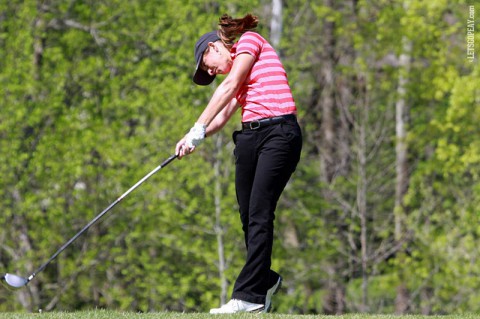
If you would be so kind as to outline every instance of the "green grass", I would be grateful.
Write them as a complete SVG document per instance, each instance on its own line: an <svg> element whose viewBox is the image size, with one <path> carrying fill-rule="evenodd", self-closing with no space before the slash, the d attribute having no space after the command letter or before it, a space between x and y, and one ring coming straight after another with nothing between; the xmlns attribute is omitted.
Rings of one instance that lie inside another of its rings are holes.
<svg viewBox="0 0 480 319"><path fill-rule="evenodd" d="M277 314L246 314L224 315L211 315L207 313L144 313L122 312L102 310L91 310L93 311L69 312L32 313L0 313L0 318L5 319L25 319L29 318L42 319L130 319L174 319L178 318L197 319L227 318L232 319L256 319L260 318L271 319L291 319L295 318L310 319L329 319L333 318L346 319L432 319L436 318L441 319L467 319L480 318L479 314L463 314L439 316L405 315L407 316L388 315L352 314L337 316L315 315L299 315Z"/></svg>

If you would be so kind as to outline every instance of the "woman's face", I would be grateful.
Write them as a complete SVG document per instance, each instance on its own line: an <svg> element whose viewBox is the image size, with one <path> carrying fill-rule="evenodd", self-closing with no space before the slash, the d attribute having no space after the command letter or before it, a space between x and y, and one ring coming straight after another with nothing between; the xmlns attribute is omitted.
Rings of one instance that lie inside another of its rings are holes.
<svg viewBox="0 0 480 319"><path fill-rule="evenodd" d="M224 74L228 73L231 69L233 62L229 50L225 47L221 41L215 42L210 42L203 56L200 66L201 69L207 72L211 75Z"/></svg>

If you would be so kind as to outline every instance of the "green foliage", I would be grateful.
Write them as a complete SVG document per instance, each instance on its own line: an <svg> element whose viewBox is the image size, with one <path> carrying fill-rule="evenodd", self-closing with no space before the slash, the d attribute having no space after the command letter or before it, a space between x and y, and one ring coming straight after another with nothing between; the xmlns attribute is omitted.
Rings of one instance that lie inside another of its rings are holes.
<svg viewBox="0 0 480 319"><path fill-rule="evenodd" d="M479 133L478 124L478 90L475 84L479 80L478 65L471 74L457 77L448 102L448 107L442 116L431 121L432 130L436 132L435 151L429 159L423 162L412 179L413 183L412 191L407 198L407 202L415 208L411 217L411 225L417 230L415 241L422 253L417 252L407 266L411 271L423 273L424 282L416 289L428 288L434 291L432 303L437 311L446 311L450 312L465 311L473 308L476 298L475 293L478 289L480 283L477 279L478 250L475 245L479 234L477 225L479 196L478 192L480 163L478 157L478 142L476 137ZM420 283L411 283L416 286Z"/></svg>
<svg viewBox="0 0 480 319"><path fill-rule="evenodd" d="M412 312L447 313L479 311L478 247L480 194L479 91L480 70L477 59L472 63L465 58L465 16L469 10L465 1L360 1L330 5L313 1L283 1L283 35L278 49L289 76L305 138L302 159L278 205L272 267L283 275L286 289L274 299L275 310L286 313L323 313L334 288L343 293L345 312L359 312L366 292L368 312L393 312L400 272L406 274ZM198 117L220 79L211 87L193 86L193 45L200 34L215 29L218 17L225 12L237 17L251 11L261 16L260 32L268 39L271 1L115 1L9 1L0 2L0 225L0 271L26 275L34 271L84 225L173 152L176 143ZM141 312L201 312L219 304L220 286L217 233L222 232L229 293L245 256L235 197L232 131L238 129L239 113L221 133L205 142L194 155L168 165L135 191L48 266L26 288L14 293L0 289L0 311L72 310L102 308ZM394 248L395 140L395 106L399 78L408 78L406 98L410 113L408 125L409 189L404 201L408 238L400 255ZM324 72L328 58L334 67L335 128L346 127L336 139L338 149L321 149L323 115L319 110L326 92ZM329 181L322 173L321 152L340 152L348 145L343 165ZM362 271L360 241L362 226L359 213L360 191L365 191L368 263ZM404 51L404 41L411 43L410 68L399 67L398 58ZM331 44L324 41L326 25L334 27ZM86 312L87 316L110 317L120 313ZM366 290L361 275L365 269L368 280Z"/></svg>

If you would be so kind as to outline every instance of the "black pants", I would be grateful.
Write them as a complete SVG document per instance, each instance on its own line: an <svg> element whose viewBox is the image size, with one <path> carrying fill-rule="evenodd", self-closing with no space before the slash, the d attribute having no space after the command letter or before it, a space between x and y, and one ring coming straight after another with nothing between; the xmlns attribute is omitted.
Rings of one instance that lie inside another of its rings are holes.
<svg viewBox="0 0 480 319"><path fill-rule="evenodd" d="M232 298L260 304L264 304L267 290L275 284L279 275L270 269L273 239L275 212L278 200L299 160L302 146L302 133L295 119L288 121L254 130L238 131L234 132L236 169L236 190L240 213L247 251L246 262L235 283Z"/></svg>

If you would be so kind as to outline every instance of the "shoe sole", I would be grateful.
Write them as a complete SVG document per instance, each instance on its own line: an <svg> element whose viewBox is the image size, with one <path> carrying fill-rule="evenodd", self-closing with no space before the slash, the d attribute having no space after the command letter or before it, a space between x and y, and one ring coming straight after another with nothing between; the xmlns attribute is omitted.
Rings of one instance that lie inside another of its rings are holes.
<svg viewBox="0 0 480 319"><path fill-rule="evenodd" d="M247 311L235 312L238 313L260 313L264 312L265 307L263 306L256 309ZM232 314L234 313L224 312L212 312L212 308L210 311L210 314Z"/></svg>
<svg viewBox="0 0 480 319"><path fill-rule="evenodd" d="M245 311L248 313L260 313L264 312L265 307L263 307L265 306L261 307L257 309L250 311Z"/></svg>
<svg viewBox="0 0 480 319"><path fill-rule="evenodd" d="M233 312L221 312L222 307L220 308L216 308L210 309L210 314L224 314L243 313L260 313L264 312L265 306L266 305L260 305L259 303L258 307L250 310L245 310Z"/></svg>
<svg viewBox="0 0 480 319"><path fill-rule="evenodd" d="M280 289L281 289L283 280L281 276L280 276L277 282L271 289L274 289L270 296L268 296L268 291L267 294L267 298L265 299L270 299L270 304L266 305L265 306L264 310L261 312L268 313L272 311L272 304L271 300L272 296L277 294Z"/></svg>

